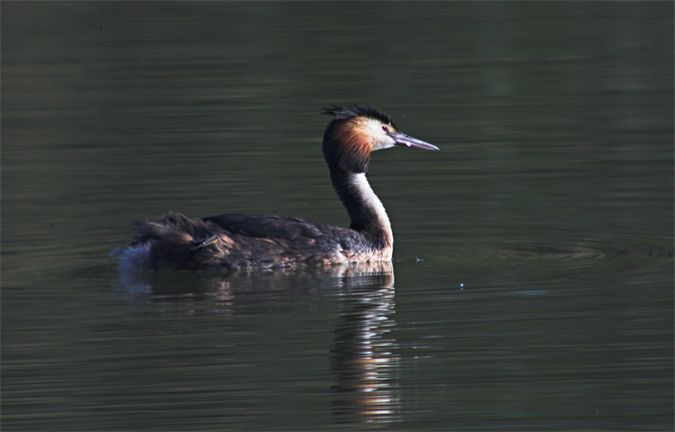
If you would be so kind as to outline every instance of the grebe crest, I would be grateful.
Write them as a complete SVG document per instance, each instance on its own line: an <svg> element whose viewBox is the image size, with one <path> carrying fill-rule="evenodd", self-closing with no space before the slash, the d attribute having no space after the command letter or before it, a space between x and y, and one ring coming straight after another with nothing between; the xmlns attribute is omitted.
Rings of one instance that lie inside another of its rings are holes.
<svg viewBox="0 0 675 432"><path fill-rule="evenodd" d="M225 270L252 267L267 268L306 265L328 265L338 263L390 261L392 257L393 235L385 208L370 186L366 178L371 152L398 146L438 151L436 146L401 133L391 117L368 106L328 107L321 113L334 116L324 131L323 151L334 189L349 215L351 223L348 229L296 218L258 215L228 214L192 220L181 214L172 213L161 219L135 224L134 241L129 245L113 252L120 260L120 268L124 270L179 270L220 269Z"/></svg>

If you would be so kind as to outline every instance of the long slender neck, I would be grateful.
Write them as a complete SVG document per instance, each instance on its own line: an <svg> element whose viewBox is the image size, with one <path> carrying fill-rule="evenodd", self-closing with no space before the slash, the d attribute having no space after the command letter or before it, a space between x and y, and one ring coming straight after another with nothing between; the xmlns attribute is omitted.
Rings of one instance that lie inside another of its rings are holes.
<svg viewBox="0 0 675 432"><path fill-rule="evenodd" d="M338 167L331 166L330 170L332 183L339 197L347 211L351 220L350 228L362 233L371 243L373 248L378 249L391 248L393 244L393 234L388 216L382 203L375 194L366 178L365 173L355 173L347 172Z"/></svg>

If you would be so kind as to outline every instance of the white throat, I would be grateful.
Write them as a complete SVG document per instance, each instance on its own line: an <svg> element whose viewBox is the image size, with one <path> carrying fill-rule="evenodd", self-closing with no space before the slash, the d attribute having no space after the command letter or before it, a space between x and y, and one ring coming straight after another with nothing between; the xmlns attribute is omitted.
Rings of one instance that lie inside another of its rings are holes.
<svg viewBox="0 0 675 432"><path fill-rule="evenodd" d="M356 190L358 190L361 198L366 206L373 210L377 217L379 225L384 229L388 236L389 244L393 244L393 235L390 221L384 206L371 187L366 177L366 173L356 173L351 175L350 180Z"/></svg>

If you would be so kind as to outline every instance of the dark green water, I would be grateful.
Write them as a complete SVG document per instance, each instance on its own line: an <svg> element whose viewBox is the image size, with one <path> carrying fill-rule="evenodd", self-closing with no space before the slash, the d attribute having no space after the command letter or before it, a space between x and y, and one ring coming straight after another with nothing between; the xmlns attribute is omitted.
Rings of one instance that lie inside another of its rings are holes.
<svg viewBox="0 0 675 432"><path fill-rule="evenodd" d="M411 430L673 430L673 3L590 2L304 3L2 2L2 430ZM195 217L234 212L292 215L345 226L348 218L332 192L319 144L328 118L317 114L323 106L365 102L392 115L403 131L441 147L436 153L398 149L375 153L368 176L391 216L396 238L394 266L236 275L121 275L107 252L128 242L131 222L176 210Z"/></svg>

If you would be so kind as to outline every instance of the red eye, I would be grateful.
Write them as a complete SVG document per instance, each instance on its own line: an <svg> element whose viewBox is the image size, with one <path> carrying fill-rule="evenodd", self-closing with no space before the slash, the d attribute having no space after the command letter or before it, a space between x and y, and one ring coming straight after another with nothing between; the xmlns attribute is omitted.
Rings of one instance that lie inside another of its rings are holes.
<svg viewBox="0 0 675 432"><path fill-rule="evenodd" d="M386 126L382 126L382 130L386 133L389 133L389 128Z"/></svg>

